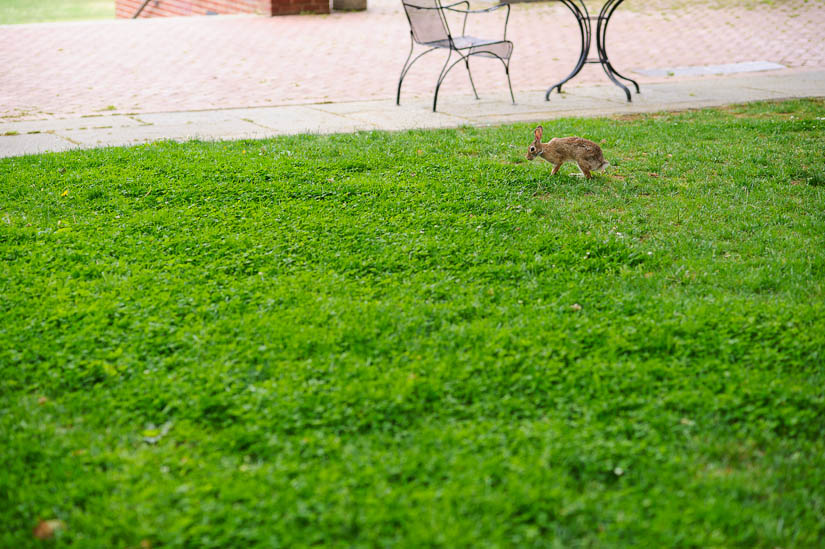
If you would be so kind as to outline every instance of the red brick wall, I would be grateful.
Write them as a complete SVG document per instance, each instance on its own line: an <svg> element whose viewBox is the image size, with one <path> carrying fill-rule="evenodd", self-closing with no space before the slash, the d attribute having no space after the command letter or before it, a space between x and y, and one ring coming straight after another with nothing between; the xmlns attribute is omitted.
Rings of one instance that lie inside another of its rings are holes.
<svg viewBox="0 0 825 549"><path fill-rule="evenodd" d="M141 13L139 18L150 17L204 15L210 13L225 14L256 13L266 15L278 15L295 14L304 12L317 13L329 13L329 0L150 0ZM115 10L117 18L131 18L143 3L143 0L115 0Z"/></svg>
<svg viewBox="0 0 825 549"><path fill-rule="evenodd" d="M270 15L284 15L304 13L330 13L330 4L329 0L262 0L260 3L262 7L262 13Z"/></svg>

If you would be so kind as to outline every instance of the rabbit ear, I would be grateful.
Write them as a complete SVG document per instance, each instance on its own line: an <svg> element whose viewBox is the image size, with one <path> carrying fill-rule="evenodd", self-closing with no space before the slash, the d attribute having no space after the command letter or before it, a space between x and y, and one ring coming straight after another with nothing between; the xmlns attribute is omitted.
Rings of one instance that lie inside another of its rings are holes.
<svg viewBox="0 0 825 549"><path fill-rule="evenodd" d="M540 142L543 134L543 128L542 126L538 126L534 131L535 139Z"/></svg>

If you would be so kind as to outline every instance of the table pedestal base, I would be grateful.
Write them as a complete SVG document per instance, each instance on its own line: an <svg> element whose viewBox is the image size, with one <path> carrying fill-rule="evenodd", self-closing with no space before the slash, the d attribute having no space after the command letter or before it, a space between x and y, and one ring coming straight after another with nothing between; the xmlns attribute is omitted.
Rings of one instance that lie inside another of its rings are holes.
<svg viewBox="0 0 825 549"><path fill-rule="evenodd" d="M581 52L575 68L567 77L550 87L546 92L545 99L548 100L553 89L557 89L560 94L562 85L576 76L585 64L592 63L599 63L611 81L624 90L629 103L631 100L631 94L629 89L621 80L631 83L635 87L636 93L641 93L637 82L619 73L610 62L606 50L606 37L607 27L614 10L625 0L606 0L598 16L590 16L583 0L559 0L575 15L581 34ZM596 23L596 41L597 59L588 59L592 38L592 23L595 19Z"/></svg>

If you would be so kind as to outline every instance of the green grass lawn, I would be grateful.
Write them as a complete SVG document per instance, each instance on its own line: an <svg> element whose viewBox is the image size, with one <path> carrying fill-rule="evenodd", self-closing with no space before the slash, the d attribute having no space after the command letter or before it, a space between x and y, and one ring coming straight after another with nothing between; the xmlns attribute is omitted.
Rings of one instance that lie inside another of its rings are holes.
<svg viewBox="0 0 825 549"><path fill-rule="evenodd" d="M228 143L163 144L0 159L0 547L46 547L31 534L40 519L61 520L53 547L206 547L395 546L408 547L815 547L825 540L825 101L796 101L626 119L544 121L545 136L578 134L601 142L612 168L589 182L575 176L572 164L551 178L549 164L524 160L533 125L286 138Z"/></svg>
<svg viewBox="0 0 825 549"><path fill-rule="evenodd" d="M99 19L114 19L114 0L0 0L0 24L10 24Z"/></svg>

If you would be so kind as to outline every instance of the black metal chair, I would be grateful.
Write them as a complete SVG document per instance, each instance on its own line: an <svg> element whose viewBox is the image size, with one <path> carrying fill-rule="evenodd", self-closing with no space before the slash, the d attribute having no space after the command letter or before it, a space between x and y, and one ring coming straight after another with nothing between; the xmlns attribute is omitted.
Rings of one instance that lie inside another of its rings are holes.
<svg viewBox="0 0 825 549"><path fill-rule="evenodd" d="M507 24L509 20L510 4L500 4L486 9L469 10L469 0L463 0L447 5L442 5L440 0L416 0L412 3L401 0L410 26L411 45L410 52L402 70L398 85L397 104L400 105L400 96L403 80L413 64L422 56L437 49L448 49L448 55L437 81L433 103L433 111L436 110L439 89L450 70L459 62L464 61L475 97L478 97L469 66L469 57L478 56L499 59L504 65L512 101L515 103L509 73L509 63L514 44L506 39ZM468 14L489 13L500 8L506 8L503 37L499 40L479 38L465 35ZM464 14L461 36L452 36L446 15L446 11ZM429 48L412 59L416 43ZM453 52L459 54L459 59L449 65ZM455 6L465 4L467 9L459 9Z"/></svg>

